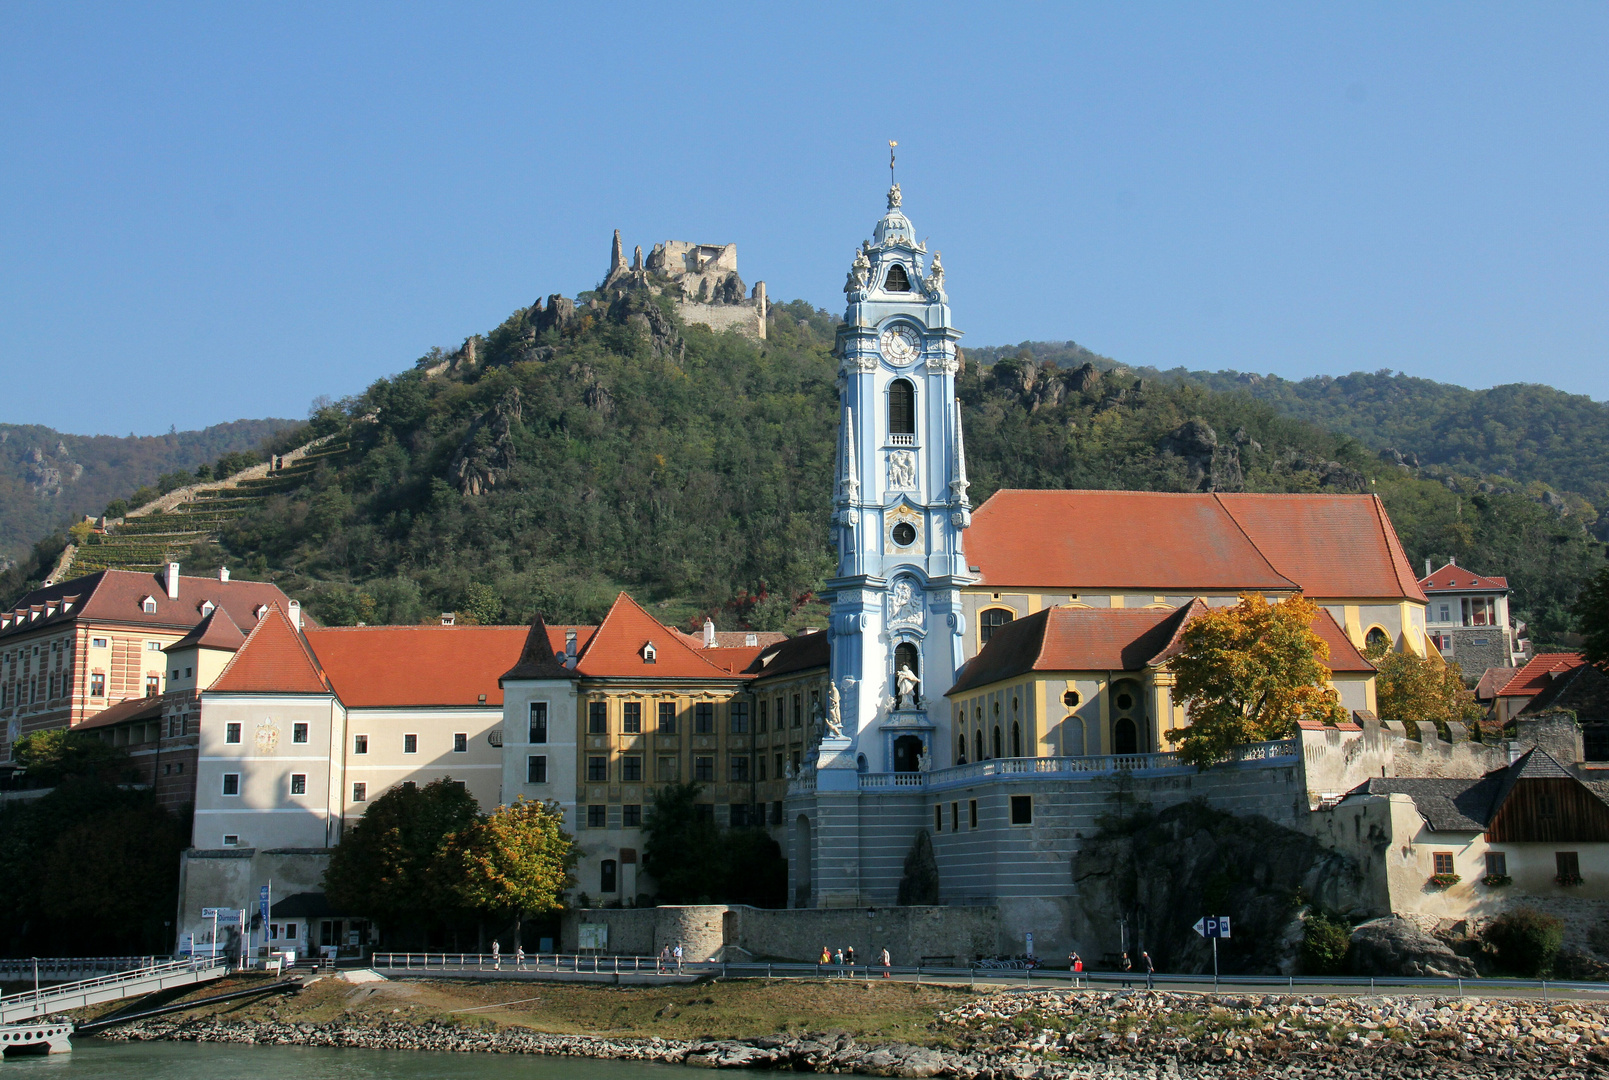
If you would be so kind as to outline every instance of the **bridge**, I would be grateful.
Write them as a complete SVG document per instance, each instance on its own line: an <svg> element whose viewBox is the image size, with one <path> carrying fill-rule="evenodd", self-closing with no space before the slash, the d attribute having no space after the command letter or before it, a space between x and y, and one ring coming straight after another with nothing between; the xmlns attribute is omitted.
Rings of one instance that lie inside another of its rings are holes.
<svg viewBox="0 0 1609 1080"><path fill-rule="evenodd" d="M152 964L111 974L54 985L47 988L0 997L0 1024L13 1024L63 1011L215 980L229 973L229 961L224 958L198 958Z"/></svg>

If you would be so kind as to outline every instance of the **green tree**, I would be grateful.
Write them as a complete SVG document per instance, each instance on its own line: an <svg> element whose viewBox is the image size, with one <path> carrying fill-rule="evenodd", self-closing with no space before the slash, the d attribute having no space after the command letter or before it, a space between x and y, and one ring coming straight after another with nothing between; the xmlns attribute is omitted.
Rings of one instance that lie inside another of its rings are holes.
<svg viewBox="0 0 1609 1080"><path fill-rule="evenodd" d="M494 625L498 623L503 613L503 599L496 587L482 582L471 582L467 588L462 601L456 613L458 620L467 625Z"/></svg>
<svg viewBox="0 0 1609 1080"><path fill-rule="evenodd" d="M1310 627L1321 609L1299 594L1271 604L1260 594L1243 594L1235 607L1209 609L1189 622L1182 635L1180 652L1169 664L1176 677L1175 699L1185 705L1191 724L1171 737L1181 741L1180 752L1186 761L1204 765L1215 761L1240 744L1289 737L1301 720L1340 721L1347 715L1329 682L1328 645Z"/></svg>
<svg viewBox="0 0 1609 1080"><path fill-rule="evenodd" d="M127 763L127 753L89 732L55 729L25 735L14 744L12 759L26 770L25 776L48 786L70 778L113 778Z"/></svg>
<svg viewBox="0 0 1609 1080"><path fill-rule="evenodd" d="M557 803L522 799L499 808L447 839L442 855L440 871L460 904L468 910L513 918L517 945L522 920L556 911L563 906L563 893L576 883L571 871L577 859L571 836L562 829L563 811Z"/></svg>
<svg viewBox="0 0 1609 1080"><path fill-rule="evenodd" d="M724 888L726 876L722 834L712 815L700 809L696 799L703 787L697 783L670 784L656 791L644 817L643 870L657 881L660 901L674 903L694 902L706 898L713 900Z"/></svg>
<svg viewBox="0 0 1609 1080"><path fill-rule="evenodd" d="M457 895L438 871L442 850L448 838L474 825L480 819L477 801L460 785L445 777L420 787L405 785L394 787L368 805L365 814L347 830L333 851L323 879L326 893L335 907L376 919L386 929L431 924L456 910Z"/></svg>
<svg viewBox="0 0 1609 1080"><path fill-rule="evenodd" d="M1350 945L1351 927L1343 920L1315 912L1305 920L1303 927L1303 939L1301 947L1301 958L1304 972L1311 975L1334 975L1343 972Z"/></svg>
<svg viewBox="0 0 1609 1080"><path fill-rule="evenodd" d="M1393 651L1388 644L1369 648L1365 655L1376 667L1376 694L1377 714L1382 721L1410 724L1431 724L1442 731L1447 723L1478 724L1483 714L1471 691L1464 686L1461 670L1456 663L1432 656L1420 657L1408 652Z"/></svg>
<svg viewBox="0 0 1609 1080"><path fill-rule="evenodd" d="M1579 594L1573 609L1584 643L1586 661L1609 673L1609 568L1605 568L1590 578Z"/></svg>
<svg viewBox="0 0 1609 1080"><path fill-rule="evenodd" d="M1489 923L1482 932L1483 940L1495 954L1497 965L1505 971L1524 977L1544 976L1550 971L1563 943L1563 923L1558 918L1543 914L1529 907L1501 913Z"/></svg>

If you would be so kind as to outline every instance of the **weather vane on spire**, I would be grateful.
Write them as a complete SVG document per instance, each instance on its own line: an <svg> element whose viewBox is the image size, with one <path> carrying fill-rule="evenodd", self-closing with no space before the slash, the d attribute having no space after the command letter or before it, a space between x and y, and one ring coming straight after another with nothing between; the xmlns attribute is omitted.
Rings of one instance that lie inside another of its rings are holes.
<svg viewBox="0 0 1609 1080"><path fill-rule="evenodd" d="M889 140L888 142L890 149L890 173L891 185L895 180L895 149L899 143L895 140Z"/></svg>
<svg viewBox="0 0 1609 1080"><path fill-rule="evenodd" d="M899 143L895 140L889 140L890 154L890 170L891 186L888 196L888 206L891 210L899 207L901 203L901 195L899 185L894 179L895 171L895 149Z"/></svg>

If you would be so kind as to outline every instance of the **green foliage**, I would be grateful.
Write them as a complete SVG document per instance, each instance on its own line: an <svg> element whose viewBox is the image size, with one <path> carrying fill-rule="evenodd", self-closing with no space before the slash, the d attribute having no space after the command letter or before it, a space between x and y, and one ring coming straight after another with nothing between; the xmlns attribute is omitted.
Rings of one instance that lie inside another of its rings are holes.
<svg viewBox="0 0 1609 1080"><path fill-rule="evenodd" d="M440 872L441 856L449 837L474 825L480 819L477 801L462 787L446 778L418 787L409 785L395 786L369 804L365 814L348 829L333 851L324 878L325 893L337 908L374 918L387 928L431 926L460 908L452 882Z"/></svg>
<svg viewBox="0 0 1609 1080"><path fill-rule="evenodd" d="M1314 912L1303 923L1303 938L1301 948L1301 961L1304 972L1310 975L1337 975L1344 971L1350 944L1351 927L1344 920Z"/></svg>
<svg viewBox="0 0 1609 1080"><path fill-rule="evenodd" d="M1388 644L1368 649L1366 656L1377 668L1376 687L1377 713L1381 721L1435 725L1443 733L1447 723L1478 725L1483 713L1472 692L1465 688L1460 667L1456 663L1429 656L1420 657L1410 653L1393 651Z"/></svg>
<svg viewBox="0 0 1609 1080"><path fill-rule="evenodd" d="M69 779L115 779L127 762L127 753L91 733L62 729L53 729L23 735L13 746L13 760L26 770L25 775L31 780L48 786Z"/></svg>
<svg viewBox="0 0 1609 1080"><path fill-rule="evenodd" d="M1496 964L1504 971L1524 977L1541 977L1549 972L1560 950L1563 939L1563 924L1558 918L1543 914L1531 908L1520 908L1500 915L1487 924L1482 934L1484 942L1493 951Z"/></svg>
<svg viewBox="0 0 1609 1080"><path fill-rule="evenodd" d="M786 896L786 862L777 843L761 828L723 830L709 814L700 811L697 799L701 784L671 784L655 792L644 822L643 870L657 881L661 903L744 903L767 907L784 906Z"/></svg>
<svg viewBox="0 0 1609 1080"><path fill-rule="evenodd" d="M442 856L442 873L462 907L477 912L510 914L515 920L551 913L562 908L564 892L576 883L571 871L577 860L571 836L562 829L563 811L557 803L532 801L521 798L511 805L500 807L447 839Z"/></svg>
<svg viewBox="0 0 1609 1080"><path fill-rule="evenodd" d="M1605 568L1592 577L1581 591L1575 603L1574 611L1584 642L1584 650L1587 661L1605 671L1609 671L1609 568Z"/></svg>

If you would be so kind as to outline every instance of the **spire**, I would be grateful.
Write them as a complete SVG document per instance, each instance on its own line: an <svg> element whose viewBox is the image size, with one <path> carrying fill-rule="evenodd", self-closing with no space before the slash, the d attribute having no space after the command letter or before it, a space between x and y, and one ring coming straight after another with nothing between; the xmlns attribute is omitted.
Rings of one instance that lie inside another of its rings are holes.
<svg viewBox="0 0 1609 1080"><path fill-rule="evenodd" d="M852 407L847 407L843 410L844 420L841 430L840 445L840 454L841 470L838 494L840 501L852 504L858 501L859 485L857 458L855 450L855 436L854 411Z"/></svg>
<svg viewBox="0 0 1609 1080"><path fill-rule="evenodd" d="M610 277L626 269L626 265L620 231L615 229L613 239L610 267Z"/></svg>
<svg viewBox="0 0 1609 1080"><path fill-rule="evenodd" d="M957 515L969 523L969 515L970 503L967 497L967 490L969 483L967 479L963 436L961 403L958 399L954 404L954 428L952 472L953 478L950 483L952 502L957 503ZM956 523L965 528L961 520Z"/></svg>

